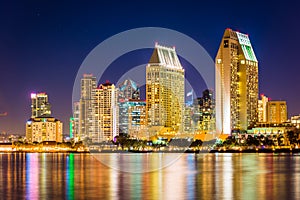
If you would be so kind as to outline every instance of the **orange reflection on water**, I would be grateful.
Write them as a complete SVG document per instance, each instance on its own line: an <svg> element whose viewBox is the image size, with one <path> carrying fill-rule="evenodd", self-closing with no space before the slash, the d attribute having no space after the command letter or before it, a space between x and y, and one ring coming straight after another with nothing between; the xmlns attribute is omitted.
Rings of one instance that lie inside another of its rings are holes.
<svg viewBox="0 0 300 200"><path fill-rule="evenodd" d="M41 154L35 153L25 154L9 153L0 155L0 199L121 199L247 199L300 199L300 156L293 155L257 154L209 154L205 155L187 154L180 155L177 161L164 168L145 173L129 173L110 168L97 160L96 158L89 154ZM136 154L132 155L118 154L107 154L111 164L126 168L131 167L136 170L147 169L152 161L154 166L159 166L161 162L169 161L171 157L167 154Z"/></svg>

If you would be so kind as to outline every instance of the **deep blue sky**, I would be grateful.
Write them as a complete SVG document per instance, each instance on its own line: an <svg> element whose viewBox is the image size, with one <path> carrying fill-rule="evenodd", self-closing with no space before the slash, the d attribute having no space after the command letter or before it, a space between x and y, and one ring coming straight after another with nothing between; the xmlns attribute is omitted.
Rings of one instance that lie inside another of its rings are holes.
<svg viewBox="0 0 300 200"><path fill-rule="evenodd" d="M25 122L30 116L30 92L35 91L44 91L48 93L53 109L53 115L65 122L65 133L68 129L68 119L71 114L72 88L76 73L82 62L89 52L102 41L115 34L132 28L153 26L173 29L183 33L193 38L203 46L214 59L224 30L228 27L249 34L253 46L259 63L260 92L274 99L287 100L289 115L300 114L300 89L299 78L300 70L299 66L300 28L299 24L300 14L300 7L298 1L280 1L280 3L257 1L206 1L202 3L198 1L150 1L108 1L104 3L92 1L83 1L79 3L72 1L55 2L47 3L43 1L0 2L0 67L1 71L0 84L0 112L8 112L8 116L0 118L0 131L5 131L21 134L25 134Z"/></svg>

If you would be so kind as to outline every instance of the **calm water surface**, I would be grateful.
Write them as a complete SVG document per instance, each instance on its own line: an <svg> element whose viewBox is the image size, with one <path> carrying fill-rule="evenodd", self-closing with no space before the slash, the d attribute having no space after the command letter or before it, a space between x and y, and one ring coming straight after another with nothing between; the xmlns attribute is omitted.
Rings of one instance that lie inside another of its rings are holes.
<svg viewBox="0 0 300 200"><path fill-rule="evenodd" d="M7 199L133 199L300 199L300 155L278 154L210 154L202 155L188 154L178 155L178 159L167 167L147 173L130 173L118 170L130 162L130 167L138 169L146 168L149 164L170 158L171 154L106 154L114 163L115 169L99 162L92 154L62 154L40 153L6 153L0 155L0 199Z"/></svg>

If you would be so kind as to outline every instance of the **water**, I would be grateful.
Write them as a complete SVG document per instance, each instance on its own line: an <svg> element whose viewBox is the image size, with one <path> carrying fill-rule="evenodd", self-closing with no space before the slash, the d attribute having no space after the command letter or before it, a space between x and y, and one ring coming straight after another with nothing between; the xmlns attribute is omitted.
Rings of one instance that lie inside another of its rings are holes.
<svg viewBox="0 0 300 200"><path fill-rule="evenodd" d="M287 154L208 154L204 155L186 154L178 155L177 160L165 168L145 173L131 173L115 170L126 166L128 162L133 169L145 168L151 163L145 161L158 162L168 158L170 154L106 154L118 167L114 169L100 162L92 154L62 154L40 153L5 153L0 155L0 199L7 199L133 199L300 199L300 156Z"/></svg>

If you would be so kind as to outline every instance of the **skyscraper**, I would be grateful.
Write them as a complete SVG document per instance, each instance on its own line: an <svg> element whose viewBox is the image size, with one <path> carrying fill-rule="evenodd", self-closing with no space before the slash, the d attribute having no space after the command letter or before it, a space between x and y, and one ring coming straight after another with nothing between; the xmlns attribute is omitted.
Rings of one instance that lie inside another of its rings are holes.
<svg viewBox="0 0 300 200"><path fill-rule="evenodd" d="M94 116L95 118L95 108L93 104L94 104L95 96L95 90L97 85L96 81L96 77L95 77L91 74L84 74L82 79L81 80L81 91L80 104L79 111L80 109L79 118L79 137L83 138L87 137L92 138L92 137L95 132L95 125L96 127Z"/></svg>
<svg viewBox="0 0 300 200"><path fill-rule="evenodd" d="M146 132L144 131L146 126L146 102L142 100L133 99L128 101L129 106L128 107L128 131L131 137L137 138L141 138L147 136L143 134Z"/></svg>
<svg viewBox="0 0 300 200"><path fill-rule="evenodd" d="M223 36L215 61L216 71L216 118L217 132L228 134L231 133L231 129L247 130L247 128L252 126L257 122L258 96L258 62L249 39L248 35L234 31L230 29L226 29Z"/></svg>
<svg viewBox="0 0 300 200"><path fill-rule="evenodd" d="M132 104L128 101L135 100L139 100L140 98L140 90L138 86L134 81L130 79L126 79L125 81L118 86L119 91L118 94L119 115L119 124L120 134L125 135L127 135L129 131L128 132L129 122L129 106Z"/></svg>
<svg viewBox="0 0 300 200"><path fill-rule="evenodd" d="M195 99L194 104L194 114L193 118L194 120L194 124L196 124L197 128L198 131L202 131L206 133L211 133L215 132L216 127L215 126L215 102L213 96L213 92L207 89L203 91L203 93L202 97Z"/></svg>
<svg viewBox="0 0 300 200"><path fill-rule="evenodd" d="M156 44L148 65L146 67L146 115L148 126L161 126L171 128L175 131L182 131L183 120L184 110L184 70L182 67L175 50L175 47L172 48L166 47Z"/></svg>
<svg viewBox="0 0 300 200"><path fill-rule="evenodd" d="M131 99L140 99L140 90L138 86L134 81L130 79L126 79L125 81L120 84L119 83L118 89L119 87L119 101L125 101Z"/></svg>
<svg viewBox="0 0 300 200"><path fill-rule="evenodd" d="M115 86L115 85L109 82L105 82L107 83L102 84L96 89L95 98L95 112L96 130L94 135L93 136L93 142L98 142L110 140L113 140L115 136L119 135L119 118L118 101L117 103L118 95L118 90Z"/></svg>
<svg viewBox="0 0 300 200"><path fill-rule="evenodd" d="M50 117L51 115L51 106L49 102L48 101L48 95L45 93L31 93L31 107L32 113L31 117L33 118L38 117L42 117L42 116L46 117Z"/></svg>

